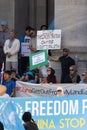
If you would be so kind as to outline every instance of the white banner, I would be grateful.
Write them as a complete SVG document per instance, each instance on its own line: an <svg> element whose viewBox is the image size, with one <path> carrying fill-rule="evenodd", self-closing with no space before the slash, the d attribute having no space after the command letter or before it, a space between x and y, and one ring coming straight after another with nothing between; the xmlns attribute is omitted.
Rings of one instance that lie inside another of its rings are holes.
<svg viewBox="0 0 87 130"><path fill-rule="evenodd" d="M76 95L87 95L87 85L85 84L33 84L20 81L17 81L16 84L16 96L19 97L30 97L35 96L33 97L38 96L51 96L49 97L54 96L58 95L57 94L57 88L61 87L63 89L64 93L64 95L68 96L73 95L71 96Z"/></svg>

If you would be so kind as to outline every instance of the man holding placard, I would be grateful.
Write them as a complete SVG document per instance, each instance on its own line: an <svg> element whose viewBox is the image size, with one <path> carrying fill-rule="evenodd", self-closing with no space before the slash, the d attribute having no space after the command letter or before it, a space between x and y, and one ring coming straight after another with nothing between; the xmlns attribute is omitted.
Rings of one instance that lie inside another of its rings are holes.
<svg viewBox="0 0 87 130"><path fill-rule="evenodd" d="M69 49L65 48L63 50L63 55L57 58L51 57L50 56L50 60L56 61L60 61L61 65L61 72L62 70L61 77L61 83L65 83L65 79L66 77L69 73L69 68L71 65L75 65L75 63L74 59L72 59L69 55L69 51L70 53Z"/></svg>
<svg viewBox="0 0 87 130"><path fill-rule="evenodd" d="M29 66L29 56L31 53L31 51L29 47L30 39L31 41L32 31L33 29L29 26L27 26L25 30L25 35L24 35L20 38L21 48L19 56L19 69L20 71L19 72L21 76L26 70L27 66Z"/></svg>

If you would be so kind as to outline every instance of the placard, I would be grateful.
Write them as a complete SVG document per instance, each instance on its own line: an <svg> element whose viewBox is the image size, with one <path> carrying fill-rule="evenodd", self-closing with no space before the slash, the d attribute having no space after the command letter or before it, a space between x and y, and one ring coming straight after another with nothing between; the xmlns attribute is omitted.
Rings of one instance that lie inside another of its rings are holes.
<svg viewBox="0 0 87 130"><path fill-rule="evenodd" d="M21 54L23 54L25 56L29 56L31 54L31 50L29 48L29 43L21 43Z"/></svg>
<svg viewBox="0 0 87 130"><path fill-rule="evenodd" d="M42 31L37 31L37 50L50 49L60 49L61 47L61 30L44 30Z"/></svg>
<svg viewBox="0 0 87 130"><path fill-rule="evenodd" d="M47 59L48 54L47 56L47 50L42 50L44 51L40 51L36 53L30 55L29 59L30 61L30 70L37 68L39 66L43 66L47 64L48 62L48 57Z"/></svg>

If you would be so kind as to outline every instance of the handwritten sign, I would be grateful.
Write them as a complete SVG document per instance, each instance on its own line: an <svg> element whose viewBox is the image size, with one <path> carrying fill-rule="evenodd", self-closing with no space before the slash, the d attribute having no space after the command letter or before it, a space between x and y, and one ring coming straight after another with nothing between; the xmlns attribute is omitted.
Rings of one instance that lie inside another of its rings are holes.
<svg viewBox="0 0 87 130"><path fill-rule="evenodd" d="M44 30L42 31L37 31L37 50L50 49L60 49L61 47L61 30Z"/></svg>
<svg viewBox="0 0 87 130"><path fill-rule="evenodd" d="M36 53L30 55L30 70L37 68L39 66L43 66L47 64L48 63L47 56L47 50L42 50L44 51L40 51Z"/></svg>
<svg viewBox="0 0 87 130"><path fill-rule="evenodd" d="M21 54L23 54L25 56L29 56L31 54L31 50L29 48L29 43L21 43Z"/></svg>

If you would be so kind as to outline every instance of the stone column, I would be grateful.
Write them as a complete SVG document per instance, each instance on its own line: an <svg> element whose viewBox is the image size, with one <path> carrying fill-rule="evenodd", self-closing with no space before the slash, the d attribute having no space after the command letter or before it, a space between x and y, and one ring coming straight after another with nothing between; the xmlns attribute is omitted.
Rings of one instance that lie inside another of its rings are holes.
<svg viewBox="0 0 87 130"><path fill-rule="evenodd" d="M14 28L14 10L15 0L0 0L0 22L3 20L7 20L10 28ZM1 25L0 27L0 32L1 30Z"/></svg>

